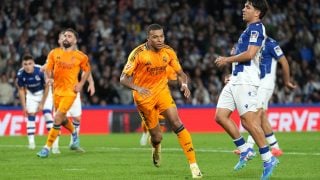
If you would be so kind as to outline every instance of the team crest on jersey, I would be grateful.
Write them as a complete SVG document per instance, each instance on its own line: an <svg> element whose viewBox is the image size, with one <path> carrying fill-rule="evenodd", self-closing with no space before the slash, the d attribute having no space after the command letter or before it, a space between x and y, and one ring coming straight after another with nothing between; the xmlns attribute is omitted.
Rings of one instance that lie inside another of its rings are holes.
<svg viewBox="0 0 320 180"><path fill-rule="evenodd" d="M59 56L57 56L57 59L60 60L62 58Z"/></svg>
<svg viewBox="0 0 320 180"><path fill-rule="evenodd" d="M167 62L168 60L166 56L164 56L163 59L164 62Z"/></svg>
<svg viewBox="0 0 320 180"><path fill-rule="evenodd" d="M251 31L250 38L250 42L257 42L259 34L259 32L257 31Z"/></svg>
<svg viewBox="0 0 320 180"><path fill-rule="evenodd" d="M151 61L147 61L145 64L145 66L151 65Z"/></svg>
<svg viewBox="0 0 320 180"><path fill-rule="evenodd" d="M26 80L26 78L23 78L24 83Z"/></svg>
<svg viewBox="0 0 320 180"><path fill-rule="evenodd" d="M36 75L35 78L37 81L40 81L40 79L39 75Z"/></svg>
<svg viewBox="0 0 320 180"><path fill-rule="evenodd" d="M277 56L281 56L283 53L280 47L281 46L277 46L273 48L275 49L274 50Z"/></svg>

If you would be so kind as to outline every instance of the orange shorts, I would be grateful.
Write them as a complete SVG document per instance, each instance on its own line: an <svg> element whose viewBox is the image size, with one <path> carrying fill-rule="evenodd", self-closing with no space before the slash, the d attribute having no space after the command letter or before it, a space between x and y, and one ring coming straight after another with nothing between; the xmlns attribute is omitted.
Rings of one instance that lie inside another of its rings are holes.
<svg viewBox="0 0 320 180"><path fill-rule="evenodd" d="M71 107L76 97L77 96L64 96L54 95L54 102L55 110L66 114L67 112Z"/></svg>
<svg viewBox="0 0 320 180"><path fill-rule="evenodd" d="M150 97L146 98L143 100L140 99L138 103L136 99L135 98L135 102L137 106L137 108L141 117L148 129L152 129L152 128L156 127L159 122L160 114L161 113L169 108L174 106L175 107L176 105L171 95L169 88L165 88L164 90L157 94Z"/></svg>

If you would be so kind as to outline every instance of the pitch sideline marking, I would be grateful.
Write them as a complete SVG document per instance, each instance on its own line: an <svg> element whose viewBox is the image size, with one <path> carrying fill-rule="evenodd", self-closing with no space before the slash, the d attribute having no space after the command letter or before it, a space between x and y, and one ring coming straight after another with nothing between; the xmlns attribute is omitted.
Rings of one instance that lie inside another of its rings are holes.
<svg viewBox="0 0 320 180"><path fill-rule="evenodd" d="M64 171L84 171L88 169L81 168L83 169L74 168L70 168L72 169L61 169Z"/></svg>
<svg viewBox="0 0 320 180"><path fill-rule="evenodd" d="M145 147L137 148L118 147L95 147L94 150L90 150L91 152L98 151L95 149L100 149L110 151L123 151L124 149L132 151L139 151L141 150L146 151L150 151L150 149ZM196 152L213 153L231 153L233 152L229 150L215 149L206 149L198 148L197 147ZM311 156L320 156L320 153L315 153L297 152L284 152L284 155L292 155ZM27 145L0 145L1 148L27 148ZM182 151L182 149L178 148L162 148L163 151L172 151L170 152ZM60 146L59 148L65 149L69 149L69 147L67 146ZM73 170L71 169L65 169L68 170Z"/></svg>
<svg viewBox="0 0 320 180"><path fill-rule="evenodd" d="M200 152L217 153L233 153L233 152L229 150L209 149L204 149L198 148L197 147L196 152ZM109 150L121 150L125 149L132 150L143 150L150 151L150 149L148 148L126 148L108 147L96 147L99 148ZM306 155L313 156L320 156L320 153L315 153L297 152L286 152L283 154L288 155L299 155L308 156ZM162 148L162 151L182 151L182 149L178 148Z"/></svg>

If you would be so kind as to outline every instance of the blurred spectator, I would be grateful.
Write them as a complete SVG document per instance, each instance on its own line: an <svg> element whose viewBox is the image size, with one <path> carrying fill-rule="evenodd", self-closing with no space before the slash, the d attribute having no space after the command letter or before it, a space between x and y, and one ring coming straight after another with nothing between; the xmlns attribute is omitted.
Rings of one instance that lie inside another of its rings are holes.
<svg viewBox="0 0 320 180"><path fill-rule="evenodd" d="M3 73L1 76L0 87L1 91L0 92L0 106L10 106L14 105L14 92L15 90L13 86L8 82L8 78L6 74Z"/></svg>
<svg viewBox="0 0 320 180"><path fill-rule="evenodd" d="M307 82L304 87L303 89L304 99L311 103L312 102L320 102L320 81L319 79L315 79L317 78L311 74L309 74Z"/></svg>
<svg viewBox="0 0 320 180"><path fill-rule="evenodd" d="M197 86L193 94L192 105L205 105L210 104L210 96L207 90L204 86L201 80L199 78L196 84L197 84Z"/></svg>

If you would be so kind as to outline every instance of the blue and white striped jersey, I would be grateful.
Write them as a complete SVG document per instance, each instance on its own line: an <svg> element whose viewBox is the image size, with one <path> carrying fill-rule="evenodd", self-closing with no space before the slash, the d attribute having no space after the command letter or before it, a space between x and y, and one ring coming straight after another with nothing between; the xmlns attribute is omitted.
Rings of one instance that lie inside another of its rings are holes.
<svg viewBox="0 0 320 180"><path fill-rule="evenodd" d="M40 71L41 66L39 65L35 65L34 68L34 72L32 73L26 73L23 68L20 69L17 74L18 86L20 87L24 87L29 91L32 93L35 93L39 91L44 90L45 86L45 84L44 73Z"/></svg>
<svg viewBox="0 0 320 180"><path fill-rule="evenodd" d="M262 56L260 64L260 76L261 80L260 82L260 86L267 89L274 89L276 77L276 71L278 60L284 55L282 50L277 42L273 39L269 37L266 40L265 45L263 48L262 52Z"/></svg>
<svg viewBox="0 0 320 180"><path fill-rule="evenodd" d="M247 84L257 86L261 85L260 84L260 76L259 63L261 56L261 51L259 51L254 58L249 61L243 62L236 62L232 64L232 77L231 75L230 83L235 84ZM249 45L251 45L263 47L265 42L266 36L265 28L262 22L257 22L255 23L251 23L241 35L236 46L236 54L239 54L246 51L247 50Z"/></svg>

